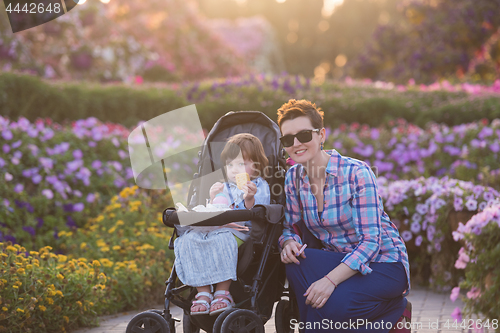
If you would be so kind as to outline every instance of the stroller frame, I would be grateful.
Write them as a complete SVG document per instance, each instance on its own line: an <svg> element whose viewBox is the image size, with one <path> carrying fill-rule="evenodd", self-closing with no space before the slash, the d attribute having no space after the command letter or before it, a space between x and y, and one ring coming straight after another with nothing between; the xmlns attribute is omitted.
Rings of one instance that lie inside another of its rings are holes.
<svg viewBox="0 0 500 333"><path fill-rule="evenodd" d="M163 223L167 226L175 228L169 243L169 249L174 249L174 240L178 233L175 227L180 225L179 214L196 214L198 223L191 224L195 226L219 226L231 222L252 221L251 238L238 248L238 281L231 284L231 291L238 307L247 304L246 309L234 308L225 311L216 316L201 315L190 316L191 301L196 293L196 288L184 285L177 286L178 278L174 266L166 283L164 309L146 311L135 316L127 327L127 333L133 332L135 327L141 327L140 332L157 332L166 333L175 332L175 322L179 320L172 317L169 309L171 302L184 310L183 325L184 332L199 332L200 328L208 332L264 332L264 324L271 316L274 304L277 300L280 313L276 313L276 325L279 333L291 331L286 324L286 320L296 317L293 296L285 286L285 271L277 250L277 239L281 233L281 226L284 219L284 210L285 198L284 191L280 191L279 195L271 195L271 205L257 205L249 210L232 210L220 213L178 212L173 208L166 208L163 213ZM228 113L219 119L208 135L199 154L198 170L189 189L188 199L190 208L204 203L202 195L208 189L199 187L198 176L214 171L218 165L217 154L212 151L209 142L216 139L218 134L223 133L228 137L239 132L252 132L244 129L247 124L266 138L267 142L264 146L272 171L276 170L268 180L273 194L272 188L277 184L283 189L285 170L284 150L279 141L280 131L277 125L263 113L256 111L242 111ZM274 277L277 285L271 289ZM264 128L271 130L271 134L265 133ZM181 296L190 290L188 297ZM280 298L287 295L289 300ZM254 275L250 268L256 269Z"/></svg>

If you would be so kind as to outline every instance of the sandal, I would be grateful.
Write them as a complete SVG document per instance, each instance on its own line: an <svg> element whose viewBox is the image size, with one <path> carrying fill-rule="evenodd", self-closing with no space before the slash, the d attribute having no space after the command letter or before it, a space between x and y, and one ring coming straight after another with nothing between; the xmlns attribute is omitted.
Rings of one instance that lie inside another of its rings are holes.
<svg viewBox="0 0 500 333"><path fill-rule="evenodd" d="M206 292L200 292L195 295L195 299L192 303L191 309L190 310L190 314L193 315L202 315L209 314L210 312L210 305L208 301L204 300L199 300L197 299L203 296L207 297L211 301L213 300L213 296L210 293ZM201 311L197 311L193 312L192 310L194 306L196 306L199 305L205 306L205 310Z"/></svg>
<svg viewBox="0 0 500 333"><path fill-rule="evenodd" d="M211 303L210 307L211 309L213 305L222 303L226 305L227 306L219 308L216 310L210 311L210 316L215 315L225 311L234 307L236 305L235 304L231 295L229 291L227 291L219 290L214 293L214 299Z"/></svg>

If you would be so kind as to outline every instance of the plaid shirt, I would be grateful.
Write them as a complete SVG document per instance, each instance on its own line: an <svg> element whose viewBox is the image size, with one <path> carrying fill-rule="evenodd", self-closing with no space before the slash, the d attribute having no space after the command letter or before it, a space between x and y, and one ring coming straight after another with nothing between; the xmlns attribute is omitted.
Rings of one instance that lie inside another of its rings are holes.
<svg viewBox="0 0 500 333"><path fill-rule="evenodd" d="M369 262L401 262L405 268L408 280L408 291L410 287L409 264L406 246L395 225L390 221L389 217L384 211L382 200L379 194L375 175L367 164L356 159L341 156L336 150L327 152L332 155L326 168L326 180L324 190L324 205L321 221L319 216L316 198L312 193L308 177L303 167L300 168L301 172L299 183L299 194L303 210L300 213L295 181L298 165L292 166L287 172L285 181L286 201L284 229L279 241L280 248L288 239L293 239L302 244L300 237L294 232L292 225L302 218L312 234L322 241L324 250L347 253L342 261L352 269L358 271L364 275L373 271L369 266Z"/></svg>

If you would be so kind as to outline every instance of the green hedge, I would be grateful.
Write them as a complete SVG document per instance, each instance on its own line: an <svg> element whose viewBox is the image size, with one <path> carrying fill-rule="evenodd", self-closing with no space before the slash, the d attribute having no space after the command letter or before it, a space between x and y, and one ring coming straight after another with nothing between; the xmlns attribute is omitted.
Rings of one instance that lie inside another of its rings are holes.
<svg viewBox="0 0 500 333"><path fill-rule="evenodd" d="M39 117L48 117L57 122L87 118L93 116L103 121L110 121L133 127L140 120L148 120L165 112L190 104L196 104L203 128L211 128L216 121L227 112L233 110L256 110L264 112L272 119L276 119L276 110L290 98L300 99L304 98L315 102L325 110L325 125L334 128L343 123L357 122L377 126L392 119L402 118L423 128L430 120L452 126L484 118L490 120L500 117L500 97L493 95L471 95L464 92L432 91L425 92L409 86L405 92L394 89L381 89L366 85L350 85L328 82L319 86L311 84L307 78L286 75L276 76L252 76L188 83L175 87L160 84L136 86L119 85L101 85L93 83L47 83L37 78L9 73L2 73L0 77L0 113L14 119L22 115L32 121Z"/></svg>
<svg viewBox="0 0 500 333"><path fill-rule="evenodd" d="M19 116L23 116L32 121L40 117L47 117L56 122L63 122L69 120L85 119L92 116L104 121L119 123L129 127L134 126L141 120L148 120L165 112L187 105L187 101L175 92L168 89L144 88L121 85L103 85L92 83L47 83L35 77L24 75L18 75L10 73L1 73L0 78L0 114L16 120Z"/></svg>

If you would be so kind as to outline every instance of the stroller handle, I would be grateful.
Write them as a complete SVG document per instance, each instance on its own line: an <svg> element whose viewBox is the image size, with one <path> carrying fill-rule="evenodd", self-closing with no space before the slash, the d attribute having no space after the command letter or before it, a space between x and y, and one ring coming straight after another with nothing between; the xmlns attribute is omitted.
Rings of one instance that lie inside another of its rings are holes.
<svg viewBox="0 0 500 333"><path fill-rule="evenodd" d="M180 221L181 219L183 223L182 225L200 226L220 226L228 223L252 220L263 220L275 224L281 222L284 217L284 209L282 205L274 204L270 204L268 205L255 205L252 209L236 210L230 210L222 212L178 212L173 208L168 208L164 210L162 219L164 224L169 227L174 227L177 225L181 225Z"/></svg>

